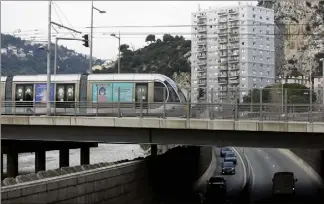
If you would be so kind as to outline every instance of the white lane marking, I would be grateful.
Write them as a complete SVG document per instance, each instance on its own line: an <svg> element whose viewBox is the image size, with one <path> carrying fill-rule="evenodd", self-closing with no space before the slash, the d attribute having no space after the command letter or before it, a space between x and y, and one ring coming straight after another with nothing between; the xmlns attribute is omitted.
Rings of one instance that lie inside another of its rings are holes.
<svg viewBox="0 0 324 204"><path fill-rule="evenodd" d="M264 157L268 160L269 159L268 156L266 156Z"/></svg>
<svg viewBox="0 0 324 204"><path fill-rule="evenodd" d="M275 165L271 165L273 166L274 169L275 167Z"/></svg>
<svg viewBox="0 0 324 204"><path fill-rule="evenodd" d="M258 147L258 151L260 152L261 151Z"/></svg>
<svg viewBox="0 0 324 204"><path fill-rule="evenodd" d="M245 153L244 154L246 159L248 163L249 168L250 166L252 179L251 184L251 189L253 190L254 189L255 181L254 183L255 176L253 168L250 161Z"/></svg>
<svg viewBox="0 0 324 204"><path fill-rule="evenodd" d="M246 176L247 178L246 173L246 167L241 156L235 148L233 147L232 149L235 151L239 158L242 164L243 170L243 179L242 190L246 184L247 180L246 182L247 179Z"/></svg>

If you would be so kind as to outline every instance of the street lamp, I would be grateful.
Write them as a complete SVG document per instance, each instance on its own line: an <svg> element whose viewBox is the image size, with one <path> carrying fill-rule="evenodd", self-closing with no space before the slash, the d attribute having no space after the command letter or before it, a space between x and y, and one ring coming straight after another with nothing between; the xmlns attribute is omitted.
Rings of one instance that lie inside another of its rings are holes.
<svg viewBox="0 0 324 204"><path fill-rule="evenodd" d="M119 42L118 47L118 73L120 73L120 32L119 30L119 35L118 36L115 34L111 34L111 36L117 38Z"/></svg>
<svg viewBox="0 0 324 204"><path fill-rule="evenodd" d="M102 14L105 13L106 13L106 11L100 10L97 8L93 6L93 2L92 0L91 11L91 31L90 36L91 34L90 47L90 52L89 67L89 72L91 75L92 71L92 57L93 41L93 10L97 10L98 12Z"/></svg>

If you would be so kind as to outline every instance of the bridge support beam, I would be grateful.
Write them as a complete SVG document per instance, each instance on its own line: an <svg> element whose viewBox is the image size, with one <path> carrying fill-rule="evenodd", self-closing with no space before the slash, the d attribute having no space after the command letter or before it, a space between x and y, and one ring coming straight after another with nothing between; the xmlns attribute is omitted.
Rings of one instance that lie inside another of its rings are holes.
<svg viewBox="0 0 324 204"><path fill-rule="evenodd" d="M81 165L85 165L90 164L90 147L81 147L80 152L80 163Z"/></svg>
<svg viewBox="0 0 324 204"><path fill-rule="evenodd" d="M39 172L40 171L45 171L46 169L46 151L36 151L35 154L35 173Z"/></svg>
<svg viewBox="0 0 324 204"><path fill-rule="evenodd" d="M7 176L8 178L12 177L16 177L18 174L18 152L10 151L9 153L8 151L7 158Z"/></svg>
<svg viewBox="0 0 324 204"><path fill-rule="evenodd" d="M156 156L157 154L157 145L155 144L151 144L151 154L152 156Z"/></svg>
<svg viewBox="0 0 324 204"><path fill-rule="evenodd" d="M60 168L65 167L69 167L69 149L67 148L63 148L65 149L60 149L59 152L59 166Z"/></svg>
<svg viewBox="0 0 324 204"><path fill-rule="evenodd" d="M3 160L4 156L3 158L3 153L1 153L1 178L3 178Z"/></svg>

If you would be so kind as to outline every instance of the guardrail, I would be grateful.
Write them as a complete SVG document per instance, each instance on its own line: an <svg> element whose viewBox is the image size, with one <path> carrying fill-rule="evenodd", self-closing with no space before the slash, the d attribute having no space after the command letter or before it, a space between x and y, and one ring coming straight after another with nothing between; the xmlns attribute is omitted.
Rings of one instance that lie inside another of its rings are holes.
<svg viewBox="0 0 324 204"><path fill-rule="evenodd" d="M56 116L69 116L124 117L157 117L164 118L171 117L205 119L207 118L212 119L256 120L297 121L320 122L324 122L324 105L320 105L314 104L311 106L303 104L288 104L264 103L191 103L187 102L183 103L148 103L144 102L136 103L100 103L78 102L51 102L51 115ZM39 115L45 115L47 111L46 104L32 101L33 102L2 102L1 115L30 115L34 116Z"/></svg>

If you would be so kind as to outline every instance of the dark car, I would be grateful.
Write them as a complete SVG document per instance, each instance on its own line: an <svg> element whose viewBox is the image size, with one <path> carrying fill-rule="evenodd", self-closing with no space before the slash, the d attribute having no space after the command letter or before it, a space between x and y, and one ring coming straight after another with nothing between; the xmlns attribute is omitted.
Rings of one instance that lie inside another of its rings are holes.
<svg viewBox="0 0 324 204"><path fill-rule="evenodd" d="M226 181L223 177L212 177L207 181L207 185L204 194L201 194L201 203L207 204L212 203L223 201L225 201L226 197L227 188Z"/></svg>
<svg viewBox="0 0 324 204"><path fill-rule="evenodd" d="M237 162L237 158L234 152L230 152L232 153L226 153L224 158L224 162L233 162L236 166Z"/></svg>
<svg viewBox="0 0 324 204"><path fill-rule="evenodd" d="M235 174L235 164L231 161L229 162L224 162L221 167L222 167L222 174Z"/></svg>
<svg viewBox="0 0 324 204"><path fill-rule="evenodd" d="M223 157L227 154L225 153L232 153L233 152L231 148L227 147L223 148L222 148L220 152L220 156Z"/></svg>

